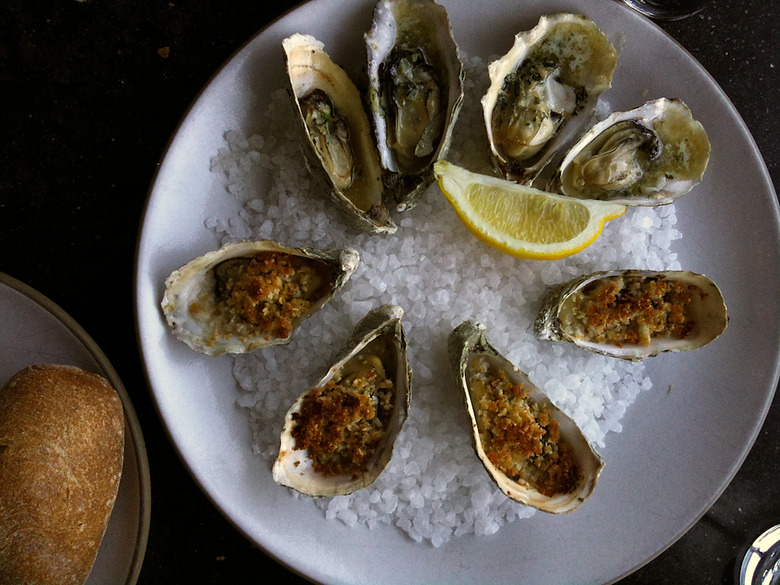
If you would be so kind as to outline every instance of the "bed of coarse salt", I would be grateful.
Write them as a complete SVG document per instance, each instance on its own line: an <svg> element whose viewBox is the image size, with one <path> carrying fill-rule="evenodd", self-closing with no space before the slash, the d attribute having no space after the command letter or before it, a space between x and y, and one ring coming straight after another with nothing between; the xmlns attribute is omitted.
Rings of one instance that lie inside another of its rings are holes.
<svg viewBox="0 0 780 585"><path fill-rule="evenodd" d="M211 160L211 170L225 176L226 189L245 204L237 217L210 217L205 224L224 240L269 238L289 246L354 247L361 253L360 266L339 295L302 325L290 345L268 348L235 358L233 373L243 391L237 402L246 409L256 453L270 473L286 411L295 398L325 375L336 348L345 342L357 322L372 308L387 303L398 304L406 311L403 321L409 341L409 359L414 372L410 415L397 441L391 462L373 485L348 496L313 499L290 492L304 506L319 506L325 518L366 530L382 524L394 525L414 540L438 547L455 536L495 534L505 522L531 516L535 511L506 498L490 479L472 449L469 424L445 354L448 333L467 318L486 324L488 340L577 422L594 445L604 447L610 433L621 432L621 418L640 392L653 386L642 365L592 354L564 343L541 342L532 335L532 324L540 301L549 286L593 271L619 268L680 269L670 242L679 239L674 206L629 209L625 215L607 223L601 236L584 251L563 260L543 262L513 258L488 247L469 233L434 183L413 210L395 215L399 231L387 236L362 234L346 227L340 215L312 183L302 158L284 88L271 94L261 127L228 130L225 145ZM471 170L490 174L479 100L489 82L483 60L463 57L466 75L465 98L448 159Z"/></svg>

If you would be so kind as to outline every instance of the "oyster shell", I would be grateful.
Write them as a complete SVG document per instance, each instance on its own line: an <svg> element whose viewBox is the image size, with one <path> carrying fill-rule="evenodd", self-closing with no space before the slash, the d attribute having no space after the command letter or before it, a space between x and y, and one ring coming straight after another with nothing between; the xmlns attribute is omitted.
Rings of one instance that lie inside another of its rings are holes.
<svg viewBox="0 0 780 585"><path fill-rule="evenodd" d="M372 26L365 36L368 58L368 98L382 166L387 172L388 183L393 187L398 211L410 210L433 180L432 163L445 157L451 142L452 131L462 105L464 73L445 8L432 0L379 0L375 7Z"/></svg>
<svg viewBox="0 0 780 585"><path fill-rule="evenodd" d="M335 295L356 269L359 261L359 253L352 248L325 250L309 248L289 248L269 240L234 242L194 259L171 274L166 280L162 309L174 335L193 349L212 356L228 353L245 353L261 347L288 343L302 321L318 310Z"/></svg>
<svg viewBox="0 0 780 585"><path fill-rule="evenodd" d="M323 43L309 35L294 34L282 41L290 87L289 92L303 137L302 148L308 168L353 227L375 233L392 233L397 229L384 203L385 192L383 174L368 117L363 107L361 94L344 70L333 62L325 51Z"/></svg>
<svg viewBox="0 0 780 585"><path fill-rule="evenodd" d="M403 310L398 306L384 305L369 312L357 325L351 337L326 374L315 387L303 393L289 409L281 435L279 454L273 466L273 478L279 484L313 496L345 495L372 484L391 459L394 442L408 416L412 373L407 361L405 333L401 321ZM323 430L325 422L330 424Z"/></svg>
<svg viewBox="0 0 780 585"><path fill-rule="evenodd" d="M626 205L657 205L670 203L687 192L699 183L706 169L711 145L701 124L693 118L689 109L681 100L661 98L625 112L616 112L594 126L568 151L547 189L578 198L598 199Z"/></svg>
<svg viewBox="0 0 780 585"><path fill-rule="evenodd" d="M549 161L560 145L576 134L582 124L570 123L575 115L584 123L590 116L601 93L610 87L612 76L617 60L617 52L605 34L586 16L565 13L543 16L532 30L516 35L514 45L508 53L488 66L491 83L482 101L485 125L493 163L504 178L529 185Z"/></svg>
<svg viewBox="0 0 780 585"><path fill-rule="evenodd" d="M670 271L616 270L590 274L559 285L550 290L544 299L534 324L534 333L541 339L556 341L567 341L595 353L635 361L664 352L680 352L699 348L716 339L727 328L727 309L720 291L713 281L705 276L688 271Z"/></svg>
<svg viewBox="0 0 780 585"><path fill-rule="evenodd" d="M476 452L490 476L504 493L514 500L550 513L564 513L573 511L592 493L604 463L573 420L559 409L517 368L487 342L484 325L475 321L465 321L450 334L448 348L450 363L464 397L473 432L473 441Z"/></svg>

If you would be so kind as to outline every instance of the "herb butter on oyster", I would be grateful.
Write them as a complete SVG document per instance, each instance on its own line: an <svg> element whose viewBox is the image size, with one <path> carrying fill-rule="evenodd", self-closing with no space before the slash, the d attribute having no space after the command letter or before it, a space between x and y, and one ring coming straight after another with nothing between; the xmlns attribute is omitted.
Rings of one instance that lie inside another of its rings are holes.
<svg viewBox="0 0 780 585"><path fill-rule="evenodd" d="M643 106L624 112L616 112L592 127L567 153L548 187L552 191L579 198L604 200L625 205L657 205L670 203L687 192L700 182L708 164L710 144L702 124L692 118L690 110L681 100L662 98L645 103Z"/></svg>
<svg viewBox="0 0 780 585"><path fill-rule="evenodd" d="M229 353L245 353L261 347L289 343L301 322L316 312L335 295L358 267L359 253L351 248L326 250L307 248L288 248L267 239L255 242L243 241L231 243L195 259L175 271L167 278L162 309L174 335L195 350L213 356Z"/></svg>
<svg viewBox="0 0 780 585"><path fill-rule="evenodd" d="M410 210L433 180L433 163L445 157L451 141L452 132L462 104L464 74L446 9L433 0L379 0L375 7L372 26L365 36L368 58L368 98L382 166L386 170L389 186L394 190L398 211Z"/></svg>
<svg viewBox="0 0 780 585"><path fill-rule="evenodd" d="M323 43L308 35L294 34L283 41L292 102L303 137L302 148L308 168L352 226L362 230L377 233L392 233L397 229L386 207L383 174L368 117L363 108L361 94L344 70L334 63L325 51Z"/></svg>
<svg viewBox="0 0 780 585"><path fill-rule="evenodd" d="M490 63L488 67L491 83L482 101L485 124L491 156L495 165L504 178L524 184L531 184L563 142L573 136L582 124L570 124L575 115L585 123L592 112L601 93L610 87L618 55L606 35L587 17L573 14L542 16L533 30L517 34L512 49L500 59Z"/></svg>
<svg viewBox="0 0 780 585"><path fill-rule="evenodd" d="M484 325L475 321L465 321L450 334L448 345L450 364L464 398L473 433L475 451L492 479L509 498L549 513L565 513L573 511L592 493L603 465L602 459L590 444L574 421L559 409L517 368L487 342Z"/></svg>
<svg viewBox="0 0 780 585"><path fill-rule="evenodd" d="M372 310L362 319L326 374L313 388L303 393L289 409L281 435L279 453L273 467L273 478L279 484L312 496L346 495L373 483L391 459L394 442L408 415L412 375L406 352L407 343L401 320L404 311L399 306L385 305Z"/></svg>

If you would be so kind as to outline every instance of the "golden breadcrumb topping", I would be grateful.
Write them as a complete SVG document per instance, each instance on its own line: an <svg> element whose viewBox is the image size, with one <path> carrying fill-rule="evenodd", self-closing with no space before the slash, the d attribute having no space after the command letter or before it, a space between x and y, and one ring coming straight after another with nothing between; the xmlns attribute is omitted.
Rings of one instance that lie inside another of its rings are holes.
<svg viewBox="0 0 780 585"><path fill-rule="evenodd" d="M552 418L548 407L529 398L526 388L521 384L512 382L505 371L489 367L484 361L477 358L477 363L473 363L469 383L475 402L475 408L481 443L488 458L500 471L515 482L525 482L547 497L572 492L580 482L581 468L577 463L570 445L560 436L558 422Z"/></svg>
<svg viewBox="0 0 780 585"><path fill-rule="evenodd" d="M299 412L292 414L295 425L292 431L296 449L307 449L315 470L325 476L348 475L354 478L367 471L374 454L384 442L387 432L387 422L392 411L393 383L386 375L380 359L373 355L359 355L349 361L335 377L324 386L315 388L304 397Z"/></svg>
<svg viewBox="0 0 780 585"><path fill-rule="evenodd" d="M225 333L243 336L256 335L258 330L276 338L286 338L290 335L295 320L306 315L312 305L327 293L327 284L330 280L330 269L325 262L291 254L268 251L249 258L237 258L225 261L215 267L216 293L224 323Z"/></svg>
<svg viewBox="0 0 780 585"><path fill-rule="evenodd" d="M698 289L693 285L679 281L666 279L663 275L651 278L632 276L627 277L617 276L598 280L572 295L564 304L562 313L565 327L571 327L576 336L621 347L626 344L648 345L653 338L673 337L681 340L691 332L695 324L686 309Z"/></svg>

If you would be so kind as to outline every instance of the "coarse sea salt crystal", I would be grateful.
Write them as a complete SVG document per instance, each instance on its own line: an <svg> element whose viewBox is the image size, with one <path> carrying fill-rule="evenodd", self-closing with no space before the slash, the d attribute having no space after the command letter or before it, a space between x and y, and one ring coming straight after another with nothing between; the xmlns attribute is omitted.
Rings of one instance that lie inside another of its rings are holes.
<svg viewBox="0 0 780 585"><path fill-rule="evenodd" d="M631 208L623 217L610 221L594 244L572 257L552 262L522 261L489 248L469 234L435 184L430 187L416 208L397 217L398 232L390 237L357 233L347 226L309 178L296 138L287 131L292 124L284 88L271 92L262 123L248 135L234 128L225 133L225 144L210 161L210 169L225 178L225 195L245 201L245 209L235 217L208 217L203 224L227 242L239 237L268 238L291 246L354 247L362 254L359 268L337 297L303 323L297 336L288 346L268 348L234 358L233 374L240 389L236 404L246 409L253 440L252 450L260 457L274 459L286 410L300 393L323 376L337 347L345 342L357 322L373 307L388 302L404 307L410 359L414 369L412 403L408 419L396 442L392 460L372 486L348 496L311 499L296 497L296 505L318 506L325 519L338 521L357 530L393 525L414 540L438 547L459 536L496 534L505 523L533 516L535 510L509 500L492 483L471 447L470 427L448 365L446 346L448 333L465 319L476 318L486 323L488 339L580 424L587 437L600 448L621 428L621 418L639 394L653 386L642 365L593 355L567 344L540 343L530 332L540 299L551 285L600 269L680 267L671 245L683 236L676 228L675 204L654 208ZM484 132L479 100L489 82L484 60L464 55L466 94L448 158L478 172L492 173L490 161L479 138ZM607 103L600 103L601 113L608 112Z"/></svg>

